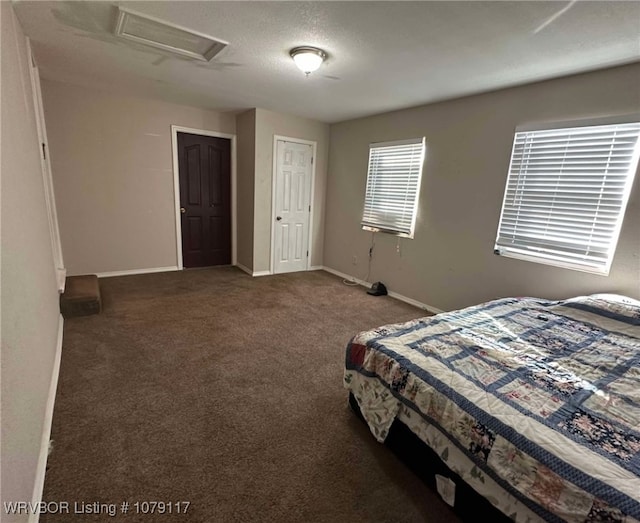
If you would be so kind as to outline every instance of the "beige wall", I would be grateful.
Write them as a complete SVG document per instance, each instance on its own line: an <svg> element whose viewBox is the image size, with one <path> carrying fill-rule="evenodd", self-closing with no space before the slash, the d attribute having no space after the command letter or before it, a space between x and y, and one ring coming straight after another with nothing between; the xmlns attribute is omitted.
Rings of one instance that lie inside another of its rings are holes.
<svg viewBox="0 0 640 523"><path fill-rule="evenodd" d="M254 212L254 201L255 179L256 110L252 109L236 116L237 140L237 207L238 211L237 226L238 233L237 258L238 263L251 271L253 270Z"/></svg>
<svg viewBox="0 0 640 523"><path fill-rule="evenodd" d="M54 364L60 318L57 286L39 153L39 146L28 67L29 62L23 34L9 2L0 2L1 68L1 241L1 335L1 469L2 501L31 501L33 492L49 389ZM27 521L27 517L10 517L0 508L2 522Z"/></svg>
<svg viewBox="0 0 640 523"><path fill-rule="evenodd" d="M640 180L635 181L613 265L609 277L595 275L497 256L492 253L498 223L515 127L520 124L612 115L640 111L640 64L529 85L456 100L398 111L332 125L325 228L324 265L361 278L367 274L366 260L372 234L361 230L360 224L367 171L368 143L425 136L427 147L415 240L401 239L383 234L376 234L370 281L383 281L392 291L445 310L462 307L498 297L514 295L534 295L553 299L595 292L620 292L640 299ZM358 257L357 266L352 263L353 255Z"/></svg>
<svg viewBox="0 0 640 523"><path fill-rule="evenodd" d="M317 142L317 154L315 160L314 200L312 204L312 230L310 231L311 255L310 266L322 265L323 255L324 220L324 208L329 142L329 125L316 121L261 109L256 109L256 160L254 226L254 272L269 271L271 263L272 189L273 155L274 135L284 136Z"/></svg>
<svg viewBox="0 0 640 523"><path fill-rule="evenodd" d="M167 267L175 267L177 263L171 139L171 125L235 134L235 115L151 100L110 94L77 86L43 80L42 86L63 251L68 274L78 274Z"/></svg>

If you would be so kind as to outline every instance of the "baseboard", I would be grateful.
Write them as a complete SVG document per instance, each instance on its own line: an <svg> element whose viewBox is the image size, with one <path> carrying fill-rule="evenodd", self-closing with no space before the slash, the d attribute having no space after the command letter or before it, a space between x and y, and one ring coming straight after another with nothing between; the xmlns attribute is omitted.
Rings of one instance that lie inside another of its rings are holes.
<svg viewBox="0 0 640 523"><path fill-rule="evenodd" d="M252 270L245 266L239 263L237 263L234 265L244 272L251 276L253 276L253 274Z"/></svg>
<svg viewBox="0 0 640 523"><path fill-rule="evenodd" d="M253 271L247 267L239 263L236 263L235 266L242 270L244 272L248 274L253 277L259 277L269 275L273 274L269 271Z"/></svg>
<svg viewBox="0 0 640 523"><path fill-rule="evenodd" d="M66 282L66 276L67 272L65 268L56 268L56 273L58 284L58 290L60 294L64 293Z"/></svg>
<svg viewBox="0 0 640 523"><path fill-rule="evenodd" d="M446 311L418 301L400 294L392 291L388 291L389 296L434 314L438 314ZM351 275L346 274L326 266L323 266L322 269L328 272L344 279L363 286L369 288L371 287L371 283L365 281L357 278Z"/></svg>
<svg viewBox="0 0 640 523"><path fill-rule="evenodd" d="M425 310L434 314L439 314L445 312L444 310L435 307L418 301L400 294L392 291L388 291L388 295L394 298L414 306Z"/></svg>
<svg viewBox="0 0 640 523"><path fill-rule="evenodd" d="M54 360L45 412L40 448L32 497L32 506L36 506L42 499L49 449L53 413L59 374L62 348L64 319L61 314L59 318L57 342L55 351ZM40 514L36 511L29 515L29 523L38 523Z"/></svg>
<svg viewBox="0 0 640 523"><path fill-rule="evenodd" d="M116 276L135 275L146 274L150 273L167 272L176 271L180 269L176 266L169 266L167 267L161 267L141 269L136 269L119 271L115 271L96 273L99 278L116 277Z"/></svg>
<svg viewBox="0 0 640 523"><path fill-rule="evenodd" d="M243 265L239 263L235 263L234 265L246 273L254 277L258 277L263 276L272 275L271 271L260 271L254 272L250 269ZM308 268L308 271L323 270L326 268L320 264L316 266L312 266Z"/></svg>
<svg viewBox="0 0 640 523"><path fill-rule="evenodd" d="M270 275L272 274L270 270L269 272L268 270L266 271L254 271L252 274L253 277L258 277Z"/></svg>
<svg viewBox="0 0 640 523"><path fill-rule="evenodd" d="M351 275L346 274L326 266L323 266L322 269L330 273L349 281L369 288L371 287L371 283L365 281L355 277Z"/></svg>

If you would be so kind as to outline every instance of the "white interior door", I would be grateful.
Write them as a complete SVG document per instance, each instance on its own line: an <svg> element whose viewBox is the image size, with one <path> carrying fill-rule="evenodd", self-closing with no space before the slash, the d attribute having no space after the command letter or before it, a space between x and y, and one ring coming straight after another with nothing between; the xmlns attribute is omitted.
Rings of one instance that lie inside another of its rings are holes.
<svg viewBox="0 0 640 523"><path fill-rule="evenodd" d="M310 204L312 169L312 153L313 149L311 145L278 139L276 150L274 214L273 218L275 231L273 248L274 256L274 273L281 273L308 270L308 247L310 215Z"/></svg>

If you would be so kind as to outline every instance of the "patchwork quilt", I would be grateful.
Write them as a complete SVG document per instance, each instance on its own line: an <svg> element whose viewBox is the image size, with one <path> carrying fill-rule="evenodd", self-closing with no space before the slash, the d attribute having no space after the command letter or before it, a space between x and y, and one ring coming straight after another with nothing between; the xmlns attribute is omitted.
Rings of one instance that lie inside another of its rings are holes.
<svg viewBox="0 0 640 523"><path fill-rule="evenodd" d="M450 456L459 456L452 468L495 505L518 522L535 519L576 522L640 520L640 302L616 295L591 295L556 302L534 298L506 298L452 312L382 327L358 334L347 345L344 384L355 397L374 436L382 443L397 416L447 461Z"/></svg>

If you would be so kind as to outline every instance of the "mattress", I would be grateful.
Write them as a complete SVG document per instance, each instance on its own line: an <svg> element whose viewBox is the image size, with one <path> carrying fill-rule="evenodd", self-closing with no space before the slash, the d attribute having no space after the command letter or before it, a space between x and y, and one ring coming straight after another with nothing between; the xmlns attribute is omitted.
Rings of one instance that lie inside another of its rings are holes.
<svg viewBox="0 0 640 523"><path fill-rule="evenodd" d="M374 437L383 443L395 418L401 421L434 451L447 465L502 512L516 521L632 521L640 519L640 302L616 295L591 295L556 302L529 297L501 299L460 310L399 324L387 325L356 335L347 346L344 379L345 387L353 394Z"/></svg>

